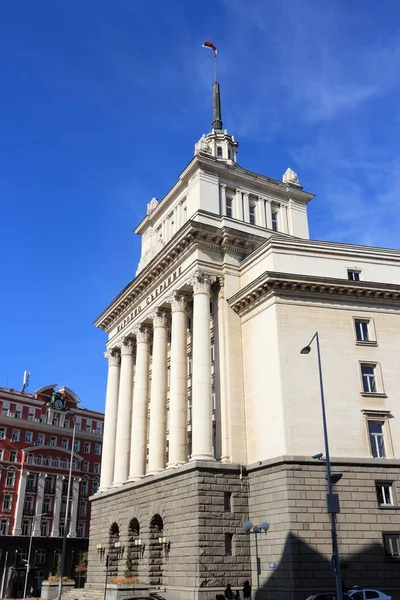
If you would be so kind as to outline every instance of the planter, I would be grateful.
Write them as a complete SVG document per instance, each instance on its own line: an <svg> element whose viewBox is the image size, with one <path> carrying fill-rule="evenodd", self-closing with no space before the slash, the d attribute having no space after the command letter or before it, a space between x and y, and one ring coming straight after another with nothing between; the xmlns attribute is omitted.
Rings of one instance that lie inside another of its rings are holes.
<svg viewBox="0 0 400 600"><path fill-rule="evenodd" d="M112 583L108 583L107 586L106 600L123 600L130 597L135 594L147 595L152 587L139 584L134 584L122 583L118 584Z"/></svg>
<svg viewBox="0 0 400 600"><path fill-rule="evenodd" d="M41 600L52 600L56 599L58 595L58 591L59 583L58 581L46 581L46 580L42 582L41 596ZM76 588L75 587L75 581L69 580L62 583L63 592Z"/></svg>

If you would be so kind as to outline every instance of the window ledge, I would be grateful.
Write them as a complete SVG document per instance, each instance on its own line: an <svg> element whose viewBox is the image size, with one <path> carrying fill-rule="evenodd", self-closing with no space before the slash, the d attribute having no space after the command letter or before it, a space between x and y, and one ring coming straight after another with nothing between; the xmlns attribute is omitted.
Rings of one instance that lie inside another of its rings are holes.
<svg viewBox="0 0 400 600"><path fill-rule="evenodd" d="M375 347L379 345L378 344L376 340L367 341L363 340L356 340L356 345L359 346L371 346Z"/></svg>
<svg viewBox="0 0 400 600"><path fill-rule="evenodd" d="M385 393L373 392L360 392L361 396L365 397L380 398L387 398L387 396Z"/></svg>
<svg viewBox="0 0 400 600"><path fill-rule="evenodd" d="M384 505L378 504L378 508L384 510L390 510L388 509L395 510L400 510L400 506L398 505Z"/></svg>

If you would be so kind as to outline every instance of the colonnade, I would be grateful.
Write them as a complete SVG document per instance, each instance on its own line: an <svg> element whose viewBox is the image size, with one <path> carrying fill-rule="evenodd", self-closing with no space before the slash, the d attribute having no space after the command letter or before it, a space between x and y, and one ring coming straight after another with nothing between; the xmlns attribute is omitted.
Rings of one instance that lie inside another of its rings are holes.
<svg viewBox="0 0 400 600"><path fill-rule="evenodd" d="M176 289L162 304L170 304L170 311L161 306L145 317L152 320L152 327L146 323L139 324L116 346L110 349L105 355L108 360L108 371L100 491L151 475L187 462L187 322L188 296ZM193 291L192 374L192 449L191 460L213 460L212 419L212 391L210 341L210 289L214 278L204 273L196 272L188 282ZM169 447L168 465L166 465L167 403L168 368L167 356L168 336L169 328L171 332L170 366ZM149 391L150 396L150 413L148 455L147 465L147 428ZM150 343L152 342L152 367L151 386L149 390Z"/></svg>

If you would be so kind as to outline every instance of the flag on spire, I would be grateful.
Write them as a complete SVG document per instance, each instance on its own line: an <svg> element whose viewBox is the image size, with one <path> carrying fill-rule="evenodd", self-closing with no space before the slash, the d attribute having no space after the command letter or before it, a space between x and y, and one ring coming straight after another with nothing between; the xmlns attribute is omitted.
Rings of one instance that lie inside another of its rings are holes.
<svg viewBox="0 0 400 600"><path fill-rule="evenodd" d="M210 41L206 41L203 43L203 47L212 49L214 54L215 59L217 55L217 49L215 45L211 42Z"/></svg>

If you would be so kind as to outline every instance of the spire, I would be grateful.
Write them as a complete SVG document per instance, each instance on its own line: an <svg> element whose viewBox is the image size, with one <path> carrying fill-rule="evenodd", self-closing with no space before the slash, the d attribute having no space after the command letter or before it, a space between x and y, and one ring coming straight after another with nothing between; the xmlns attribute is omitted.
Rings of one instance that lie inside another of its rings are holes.
<svg viewBox="0 0 400 600"><path fill-rule="evenodd" d="M222 120L221 109L220 92L220 88L219 84L216 80L213 84L213 115L212 128L216 130L222 130L223 125Z"/></svg>

